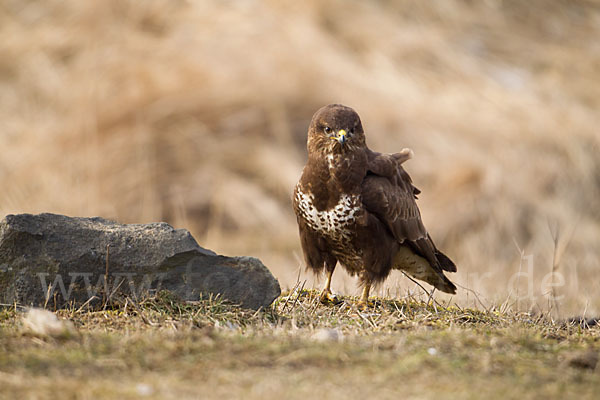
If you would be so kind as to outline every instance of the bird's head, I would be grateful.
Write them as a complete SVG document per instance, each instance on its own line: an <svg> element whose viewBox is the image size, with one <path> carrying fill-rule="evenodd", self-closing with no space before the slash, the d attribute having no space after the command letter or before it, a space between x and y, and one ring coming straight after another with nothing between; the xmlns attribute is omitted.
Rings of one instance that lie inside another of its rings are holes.
<svg viewBox="0 0 600 400"><path fill-rule="evenodd" d="M366 147L365 137L360 118L352 108L338 104L330 104L319 109L314 115L311 122L308 133L308 149L309 153L316 152L327 154L352 151Z"/></svg>

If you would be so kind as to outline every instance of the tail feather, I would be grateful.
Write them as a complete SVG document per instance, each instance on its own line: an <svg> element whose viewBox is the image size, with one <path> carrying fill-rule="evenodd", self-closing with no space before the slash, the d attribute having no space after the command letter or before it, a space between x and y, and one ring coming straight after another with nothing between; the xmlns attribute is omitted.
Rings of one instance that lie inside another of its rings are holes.
<svg viewBox="0 0 600 400"><path fill-rule="evenodd" d="M439 263L442 270L450 272L456 272L457 268L453 261L443 253L442 252L438 250L436 253L436 257Z"/></svg>
<svg viewBox="0 0 600 400"><path fill-rule="evenodd" d="M428 283L432 284L435 288L443 292L451 294L456 294L457 287L442 273L438 273L437 276L438 274L439 279L434 279L434 282L429 282L428 280Z"/></svg>
<svg viewBox="0 0 600 400"><path fill-rule="evenodd" d="M410 246L401 246L399 250L394 257L393 268L402 270L415 278L426 282L433 286L439 290L446 293L455 294L457 289L455 285L445 276L442 270L438 266L434 267L430 264L428 260L415 252ZM445 256L444 256L450 263L456 269L453 263Z"/></svg>

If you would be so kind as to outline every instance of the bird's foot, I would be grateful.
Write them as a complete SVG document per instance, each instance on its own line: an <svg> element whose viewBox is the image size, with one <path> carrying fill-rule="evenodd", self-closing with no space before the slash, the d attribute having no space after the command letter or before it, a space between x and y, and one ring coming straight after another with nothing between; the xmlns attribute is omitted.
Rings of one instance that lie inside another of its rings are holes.
<svg viewBox="0 0 600 400"><path fill-rule="evenodd" d="M325 290L321 293L320 297L320 301L322 304L331 305L335 305L339 304L343 301L340 299L334 294L330 291Z"/></svg>
<svg viewBox="0 0 600 400"><path fill-rule="evenodd" d="M357 306L358 310L362 311L366 311L367 310L370 308L374 308L376 305L377 304L373 301L361 299L357 304Z"/></svg>

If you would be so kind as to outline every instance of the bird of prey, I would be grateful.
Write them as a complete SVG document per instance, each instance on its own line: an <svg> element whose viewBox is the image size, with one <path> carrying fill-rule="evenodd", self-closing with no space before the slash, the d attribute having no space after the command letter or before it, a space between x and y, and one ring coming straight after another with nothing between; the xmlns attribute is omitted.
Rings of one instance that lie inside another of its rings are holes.
<svg viewBox="0 0 600 400"><path fill-rule="evenodd" d="M359 305L362 309L368 305L370 286L383 282L392 269L398 269L447 293L456 294L456 286L444 275L444 271L455 272L457 267L448 257L438 250L423 224L416 202L418 190L401 164L412 157L412 150L406 149L394 154L384 154L372 151L367 146L360 118L352 108L338 104L331 104L321 108L315 113L309 126L307 143L308 159L293 195L293 206L297 217L300 239L306 266L317 274L326 270L327 278L320 298L323 303L338 302L330 289L332 275L338 262L352 275L358 275L363 289Z"/></svg>

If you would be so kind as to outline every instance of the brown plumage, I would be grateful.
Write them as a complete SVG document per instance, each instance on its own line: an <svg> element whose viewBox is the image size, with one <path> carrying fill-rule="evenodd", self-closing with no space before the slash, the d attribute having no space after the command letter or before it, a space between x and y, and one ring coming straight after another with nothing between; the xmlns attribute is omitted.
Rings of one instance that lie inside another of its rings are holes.
<svg viewBox="0 0 600 400"><path fill-rule="evenodd" d="M298 222L301 244L307 267L317 273L326 270L327 280L322 296L322 301L335 301L330 290L331 277L338 261L352 275L358 274L364 287L361 303L366 304L371 284L381 283L393 269L399 269L418 279L425 281L441 291L454 294L457 289L442 271L456 272L456 267L450 259L437 249L423 224L416 202L416 195L420 193L401 164L412 156L412 152L407 149L395 154L383 154L372 151L367 147L364 133L359 116L353 109L339 104L332 104L319 109L313 117L308 132L308 159L300 179L294 190L293 203Z"/></svg>

